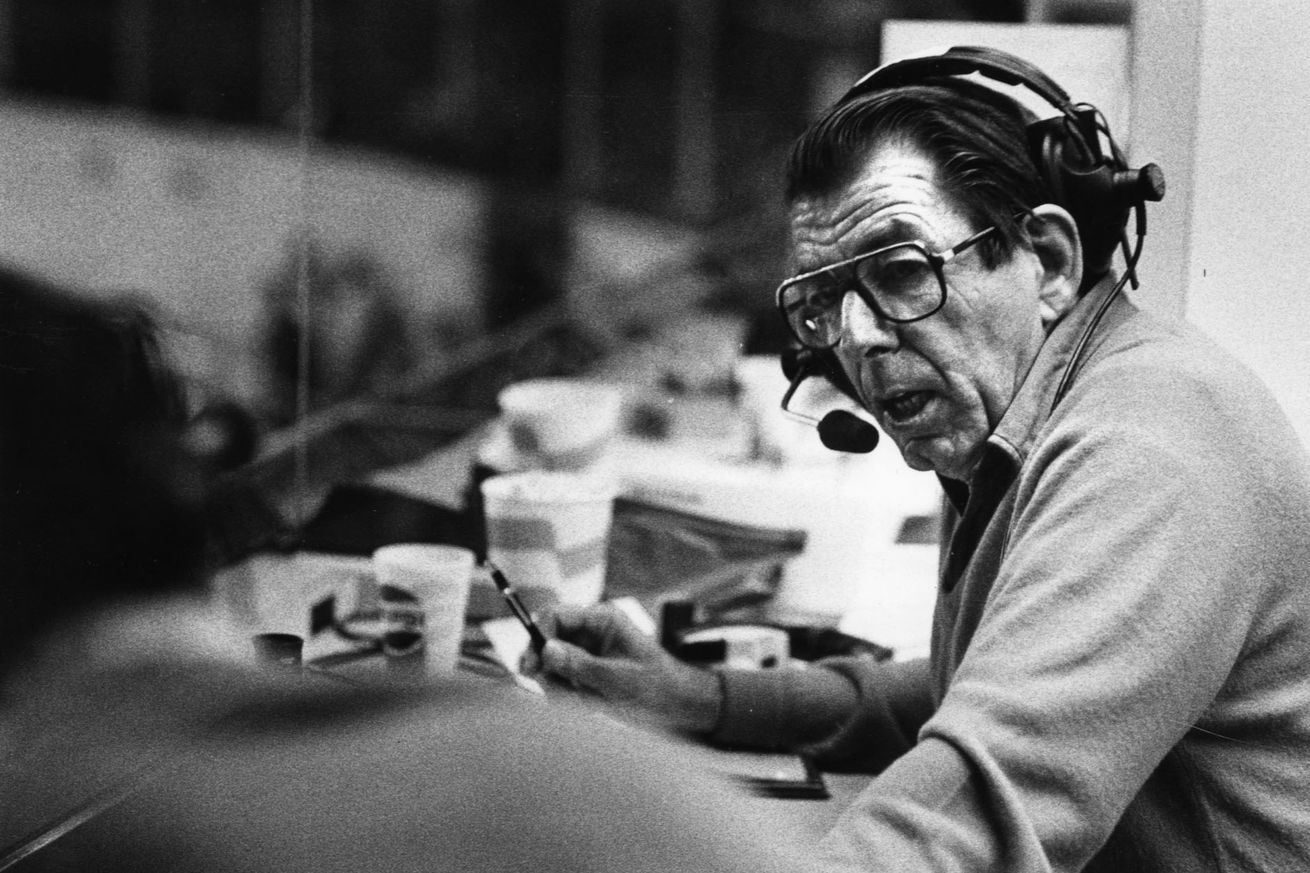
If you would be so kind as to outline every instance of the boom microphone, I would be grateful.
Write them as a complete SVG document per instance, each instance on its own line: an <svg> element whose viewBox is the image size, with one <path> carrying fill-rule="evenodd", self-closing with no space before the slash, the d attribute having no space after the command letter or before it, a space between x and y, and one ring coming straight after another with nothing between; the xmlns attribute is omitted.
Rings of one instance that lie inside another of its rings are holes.
<svg viewBox="0 0 1310 873"><path fill-rule="evenodd" d="M818 423L817 428L822 443L831 450L849 453L870 453L877 445L881 435L873 425L846 410L834 410L827 413Z"/></svg>
<svg viewBox="0 0 1310 873"><path fill-rule="evenodd" d="M782 411L792 418L816 427L821 441L828 449L848 453L869 453L877 446L881 434L872 424L846 410L834 410L829 412L820 420L789 409L789 403L802 381L818 372L822 365L815 352L805 349L795 349L782 353L782 366L790 384L781 401Z"/></svg>

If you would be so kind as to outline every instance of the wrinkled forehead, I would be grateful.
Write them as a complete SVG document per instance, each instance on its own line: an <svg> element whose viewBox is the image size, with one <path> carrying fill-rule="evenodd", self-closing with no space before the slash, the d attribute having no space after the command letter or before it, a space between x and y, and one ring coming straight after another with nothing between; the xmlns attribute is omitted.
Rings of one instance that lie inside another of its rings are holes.
<svg viewBox="0 0 1310 873"><path fill-rule="evenodd" d="M940 185L940 170L923 150L901 141L869 149L858 166L842 183L825 192L795 197L789 211L790 266L796 270L810 269L883 246L915 240L931 247L945 243L952 235L969 226L957 201Z"/></svg>

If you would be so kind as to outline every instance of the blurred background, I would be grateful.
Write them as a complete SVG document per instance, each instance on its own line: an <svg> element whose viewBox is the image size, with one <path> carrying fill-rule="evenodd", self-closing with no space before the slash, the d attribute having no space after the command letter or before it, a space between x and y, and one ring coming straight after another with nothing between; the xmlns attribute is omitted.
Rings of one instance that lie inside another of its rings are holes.
<svg viewBox="0 0 1310 873"><path fill-rule="evenodd" d="M500 389L531 377L589 375L628 386L624 474L645 483L641 498L705 512L710 492L733 523L810 530L810 548L788 566L808 587L805 611L845 612L851 568L926 581L922 603L930 608L935 554L929 545L901 572L859 524L886 515L885 540L932 540L937 482L907 470L888 446L861 467L820 447L811 432L761 429L785 386L775 358L786 342L771 303L785 255L780 179L785 151L802 128L864 71L909 51L973 42L1007 48L1038 62L1074 95L1103 107L1132 162L1158 161L1168 176L1168 197L1152 207L1137 303L1189 318L1264 378L1310 444L1310 247L1297 244L1310 224L1310 151L1304 147L1304 94L1310 83L1310 21L1303 0L401 0L0 0L0 261L87 295L131 297L155 316L220 472L214 511L224 563L272 546L334 548L396 493L418 498L425 531L449 523L476 542L470 468L513 469L517 461L498 440ZM348 520L318 542L303 532L331 518ZM331 509L343 493L369 512ZM821 411L832 397L801 405Z"/></svg>
<svg viewBox="0 0 1310 873"><path fill-rule="evenodd" d="M770 353L782 348L770 294L783 270L780 166L787 146L806 121L881 57L881 24L888 19L1128 24L1130 0L232 0L0 0L0 258L85 293L134 296L154 313L190 383L196 408L234 410L251 430L248 449L266 483L335 480L414 457L494 416L497 389L525 376L576 374L674 323L705 317L729 318L741 353Z"/></svg>

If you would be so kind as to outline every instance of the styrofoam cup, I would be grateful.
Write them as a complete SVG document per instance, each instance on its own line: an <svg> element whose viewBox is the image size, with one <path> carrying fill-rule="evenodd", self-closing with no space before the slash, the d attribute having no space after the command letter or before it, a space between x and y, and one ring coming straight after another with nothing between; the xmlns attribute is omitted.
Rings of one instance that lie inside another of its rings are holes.
<svg viewBox="0 0 1310 873"><path fill-rule="evenodd" d="M467 548L438 544L407 543L383 546L373 552L374 571L382 592L382 622L387 628L413 631L421 635L425 670L429 674L443 675L453 673L458 661L474 564L474 553Z"/></svg>
<svg viewBox="0 0 1310 873"><path fill-rule="evenodd" d="M510 384L498 394L498 403L510 441L517 452L538 467L552 469L582 469L599 458L618 430L623 396L616 386L598 381L562 378L542 378Z"/></svg>
<svg viewBox="0 0 1310 873"><path fill-rule="evenodd" d="M481 483L487 533L488 556L517 588L545 587L553 590L563 604L586 605L597 602L603 594L607 551L615 488L609 481L584 474L559 471L530 471L490 477Z"/></svg>

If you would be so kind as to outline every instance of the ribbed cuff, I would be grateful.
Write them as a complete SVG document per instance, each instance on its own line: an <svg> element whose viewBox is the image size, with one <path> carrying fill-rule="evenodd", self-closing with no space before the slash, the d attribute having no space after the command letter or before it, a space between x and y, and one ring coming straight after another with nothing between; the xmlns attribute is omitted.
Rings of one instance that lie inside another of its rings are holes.
<svg viewBox="0 0 1310 873"><path fill-rule="evenodd" d="M727 746L746 746L760 748L777 748L785 743L783 724L785 711L785 678L782 670L724 669L718 670L722 693L718 723L710 738L715 742Z"/></svg>
<svg viewBox="0 0 1310 873"><path fill-rule="evenodd" d="M726 669L721 672L723 698L718 726L711 738L720 744L765 749L793 749L819 740L837 729L856 713L859 701L856 684L848 676L818 664L768 669Z"/></svg>

